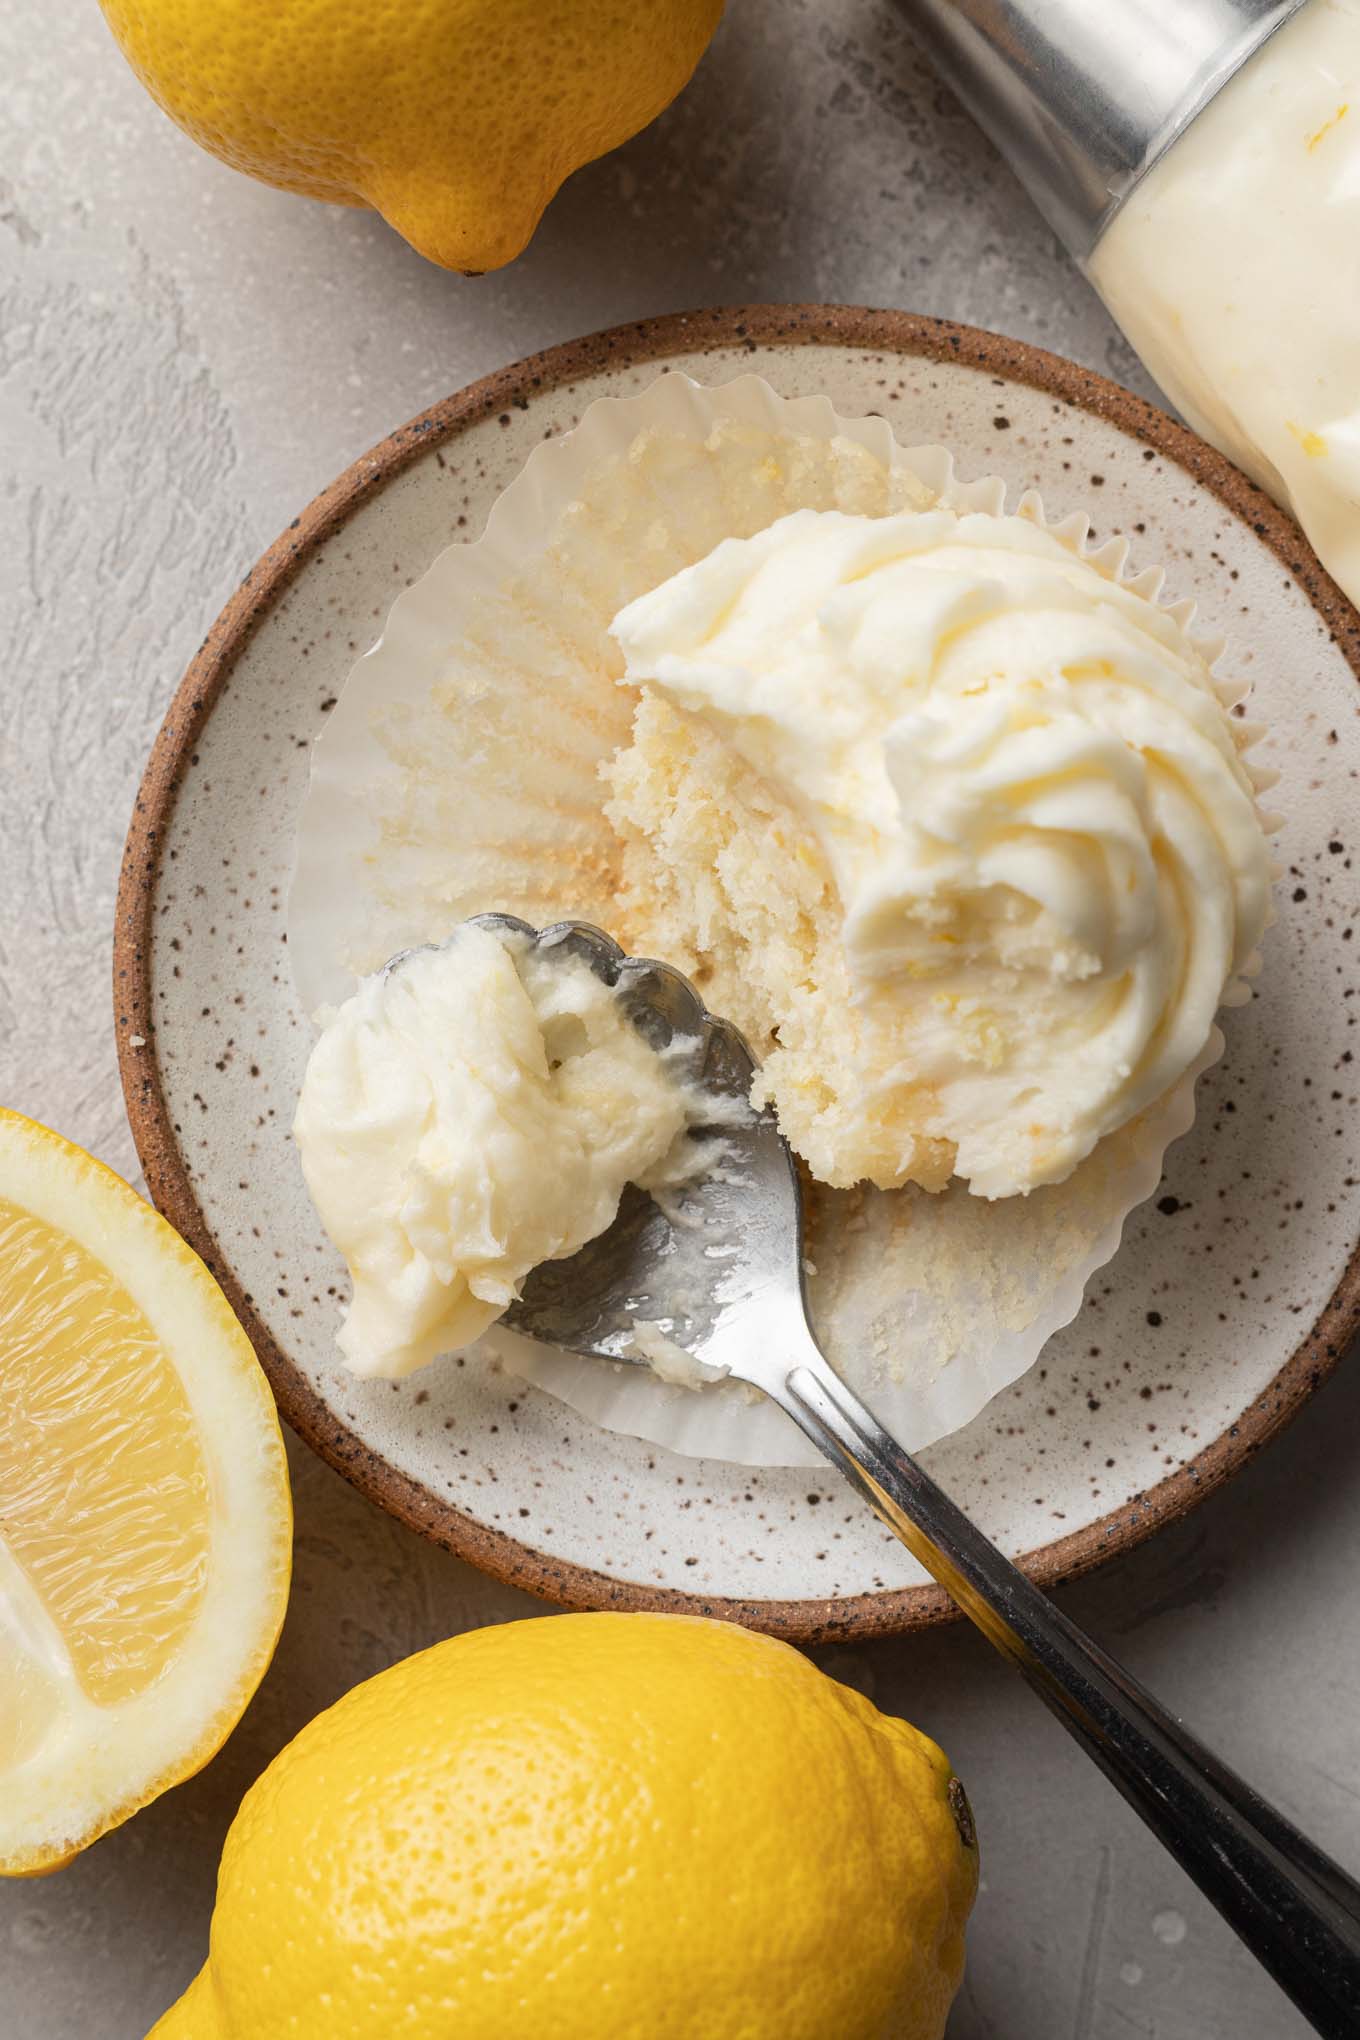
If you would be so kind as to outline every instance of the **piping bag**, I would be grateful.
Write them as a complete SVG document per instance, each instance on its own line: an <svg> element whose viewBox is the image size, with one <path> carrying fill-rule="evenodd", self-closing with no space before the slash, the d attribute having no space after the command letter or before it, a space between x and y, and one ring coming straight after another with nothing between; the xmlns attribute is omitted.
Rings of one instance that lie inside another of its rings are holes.
<svg viewBox="0 0 1360 2040"><path fill-rule="evenodd" d="M1352 601L1360 605L1360 0L907 0L906 19L933 63L1015 170L1035 203L1094 285L1168 398L1190 423L1295 516L1327 569Z"/></svg>

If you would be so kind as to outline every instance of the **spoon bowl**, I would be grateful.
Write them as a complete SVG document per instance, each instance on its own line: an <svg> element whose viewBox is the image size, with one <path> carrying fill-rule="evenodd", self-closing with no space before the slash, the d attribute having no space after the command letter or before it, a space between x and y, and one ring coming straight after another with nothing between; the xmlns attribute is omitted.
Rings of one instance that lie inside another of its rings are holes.
<svg viewBox="0 0 1360 2040"><path fill-rule="evenodd" d="M763 1372L766 1349L754 1329L774 1313L803 1312L801 1196L797 1169L772 1112L744 1106L759 1064L737 1028L708 1012L691 981L666 963L627 956L609 936L586 922L565 920L538 931L509 914L475 916L474 925L529 940L545 956L583 962L620 997L634 1023L653 1047L674 1057L681 1077L713 1095L714 1116L691 1127L693 1137L712 1142L712 1167L661 1202L630 1187L610 1228L566 1259L543 1263L530 1276L503 1321L511 1329L569 1352L651 1366L660 1345L668 1353L667 1379L683 1373L682 1355L693 1364L693 1385L730 1375L774 1393Z"/></svg>

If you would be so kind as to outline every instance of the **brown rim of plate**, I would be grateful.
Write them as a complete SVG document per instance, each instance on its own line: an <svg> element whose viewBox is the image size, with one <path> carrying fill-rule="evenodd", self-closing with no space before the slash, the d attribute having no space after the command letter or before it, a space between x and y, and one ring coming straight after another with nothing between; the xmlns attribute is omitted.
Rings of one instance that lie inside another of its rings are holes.
<svg viewBox="0 0 1360 2040"><path fill-rule="evenodd" d="M606 369L717 348L829 344L961 364L1037 388L1108 422L1185 470L1267 543L1307 595L1360 680L1360 616L1318 562L1297 527L1227 459L1158 409L1098 374L1030 344L966 325L894 311L816 304L716 308L625 325L560 345L482 378L395 431L317 496L247 575L213 625L178 688L147 762L128 833L116 907L113 986L120 1072L133 1134L153 1201L212 1269L252 1341L286 1420L320 1456L398 1520L505 1582L573 1608L656 1609L720 1617L805 1643L900 1633L953 1618L958 1612L941 1588L926 1586L827 1600L745 1600L650 1589L549 1558L433 1497L343 1425L279 1348L245 1297L197 1202L175 1137L154 1057L129 1045L139 1035L154 1049L156 1033L150 990L151 925L160 846L184 768L200 730L259 621L309 558L353 512L418 457L476 423L526 405L534 395ZM1177 1519L1247 1462L1285 1426L1329 1374L1360 1323L1360 1243L1304 1340L1261 1395L1191 1462L1087 1527L1028 1552L1020 1564L1044 1588L1075 1578Z"/></svg>

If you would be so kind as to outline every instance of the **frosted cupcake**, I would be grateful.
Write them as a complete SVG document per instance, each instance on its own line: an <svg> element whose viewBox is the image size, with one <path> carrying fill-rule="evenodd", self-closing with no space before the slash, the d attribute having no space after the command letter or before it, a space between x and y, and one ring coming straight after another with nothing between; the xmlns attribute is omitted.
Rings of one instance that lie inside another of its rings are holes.
<svg viewBox="0 0 1360 2040"><path fill-rule="evenodd" d="M714 392L669 375L638 399L595 406L571 439L541 450L498 506L480 546L452 549L396 606L383 642L355 671L319 749L299 849L289 945L308 1009L335 1002L390 954L485 910L596 920L636 953L660 954L695 977L711 1007L741 1024L764 1062L757 1090L820 1185L812 1304L829 1349L915 1445L956 1425L1030 1363L1157 1179L1164 1144L1190 1122L1193 1077L1219 1050L1214 1013L1239 995L1268 914L1269 864L1241 722L1185 612L1157 604L1158 575L1125 579L1123 548L1083 550L1084 525L1048 526L1035 500L1007 516L999 483L958 484L945 454L897 448L882 421L840 421L822 399L786 404L753 378ZM778 1459L779 1415L725 1403L718 1417L644 1380L526 1348L511 1359L601 1421L713 1456Z"/></svg>
<svg viewBox="0 0 1360 2040"><path fill-rule="evenodd" d="M748 541L733 540L624 610L612 627L639 698L631 741L605 767L625 883L615 918L628 943L675 959L764 1052L756 1102L774 1103L783 1132L823 1184L938 1189L957 1176L976 1194L1000 1199L1064 1181L1101 1140L1163 1097L1204 1052L1222 996L1252 955L1266 922L1270 870L1252 785L1204 660L1174 616L1102 574L1043 530L1019 518L938 510L878 518L798 511Z"/></svg>

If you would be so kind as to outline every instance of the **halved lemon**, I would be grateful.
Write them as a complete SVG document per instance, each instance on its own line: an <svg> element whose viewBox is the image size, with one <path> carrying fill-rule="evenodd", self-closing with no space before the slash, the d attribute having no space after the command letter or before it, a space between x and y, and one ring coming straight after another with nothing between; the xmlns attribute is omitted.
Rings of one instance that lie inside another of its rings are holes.
<svg viewBox="0 0 1360 2040"><path fill-rule="evenodd" d="M283 1443L271 1394L249 1342L208 1270L172 1228L119 1177L58 1135L11 1111L0 1110L0 1873L20 1876L52 1869L210 1759L235 1725L269 1663L285 1611L291 1566L291 1505Z"/></svg>

